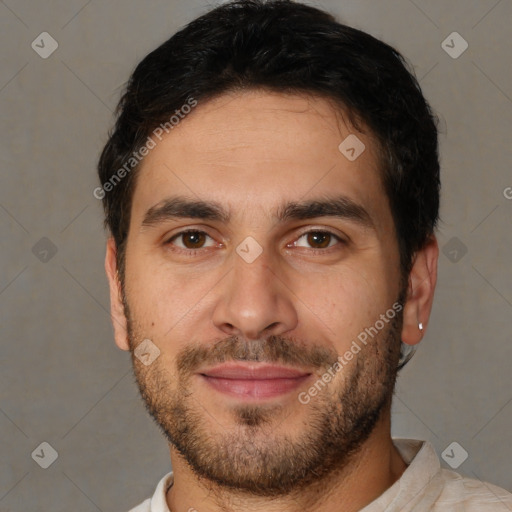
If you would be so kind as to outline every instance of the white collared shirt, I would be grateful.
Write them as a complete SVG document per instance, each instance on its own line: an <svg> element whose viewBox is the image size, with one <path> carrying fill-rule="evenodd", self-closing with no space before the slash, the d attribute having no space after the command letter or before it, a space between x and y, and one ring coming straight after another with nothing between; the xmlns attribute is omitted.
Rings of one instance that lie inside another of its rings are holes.
<svg viewBox="0 0 512 512"><path fill-rule="evenodd" d="M453 471L441 468L439 459L430 442L407 439L393 439L393 442L404 461L408 466L400 478L378 498L364 508L359 512L512 512L512 494L503 489L491 484L464 477ZM170 472L163 477L158 484L152 498L146 500L128 512L170 512L166 502L166 494L173 481L173 473Z"/></svg>

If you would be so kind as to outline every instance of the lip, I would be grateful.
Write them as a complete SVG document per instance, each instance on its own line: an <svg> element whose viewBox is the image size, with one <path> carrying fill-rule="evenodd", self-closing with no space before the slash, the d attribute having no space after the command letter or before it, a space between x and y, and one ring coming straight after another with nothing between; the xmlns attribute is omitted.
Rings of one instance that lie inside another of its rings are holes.
<svg viewBox="0 0 512 512"><path fill-rule="evenodd" d="M253 364L227 363L201 371L199 374L210 387L217 391L237 398L253 400L267 399L284 395L296 389L313 374L302 370L284 366L257 363Z"/></svg>

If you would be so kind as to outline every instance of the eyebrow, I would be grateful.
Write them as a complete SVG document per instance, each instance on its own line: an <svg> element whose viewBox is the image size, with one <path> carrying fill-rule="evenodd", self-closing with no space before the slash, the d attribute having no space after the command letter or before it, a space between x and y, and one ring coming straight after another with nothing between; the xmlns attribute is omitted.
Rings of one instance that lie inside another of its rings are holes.
<svg viewBox="0 0 512 512"><path fill-rule="evenodd" d="M352 221L366 228L375 229L375 225L370 215L364 207L345 196L339 196L332 198L318 199L299 202L288 202L278 208L275 217L279 223L294 220L304 220L319 217L333 217ZM166 198L147 210L140 227L152 227L170 220L174 220L178 218L191 218L203 220L216 221L228 224L231 218L230 214L219 202L202 200L195 200L182 196L175 196Z"/></svg>

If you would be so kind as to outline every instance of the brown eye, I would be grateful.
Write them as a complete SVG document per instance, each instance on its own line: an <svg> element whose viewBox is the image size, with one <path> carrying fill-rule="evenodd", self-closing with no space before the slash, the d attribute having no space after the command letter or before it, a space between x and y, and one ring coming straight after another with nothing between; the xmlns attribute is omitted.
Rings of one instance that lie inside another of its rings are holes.
<svg viewBox="0 0 512 512"><path fill-rule="evenodd" d="M300 247L309 247L313 249L326 249L332 247L337 242L343 242L338 236L330 232L326 231L310 231L302 234L294 245ZM299 243L300 240L305 240L306 244Z"/></svg>
<svg viewBox="0 0 512 512"><path fill-rule="evenodd" d="M182 239L184 244L187 248L193 249L201 247L204 243L205 238L204 233L198 232L188 232L182 235Z"/></svg>
<svg viewBox="0 0 512 512"><path fill-rule="evenodd" d="M331 234L324 232L311 232L307 234L307 242L315 248L324 248L328 247L331 239Z"/></svg>
<svg viewBox="0 0 512 512"><path fill-rule="evenodd" d="M187 230L179 233L172 237L168 242L169 243L178 247L179 248L192 250L204 248L207 238L212 238L204 232L196 230Z"/></svg>

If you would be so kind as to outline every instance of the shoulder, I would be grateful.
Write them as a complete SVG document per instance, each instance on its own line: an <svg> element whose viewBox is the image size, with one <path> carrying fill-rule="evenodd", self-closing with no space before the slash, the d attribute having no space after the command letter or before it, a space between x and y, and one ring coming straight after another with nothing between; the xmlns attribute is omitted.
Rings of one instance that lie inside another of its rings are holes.
<svg viewBox="0 0 512 512"><path fill-rule="evenodd" d="M506 512L512 510L512 494L506 490L490 483L463 476L451 470L443 469L439 473L439 477L443 482L443 489L438 499L437 504L455 505L464 505L464 511L469 512Z"/></svg>
<svg viewBox="0 0 512 512"><path fill-rule="evenodd" d="M381 498L385 506L391 505L389 510L411 511L454 512L512 512L512 494L508 491L495 485L482 481L477 478L466 477L452 470L441 467L439 458L431 444L427 441L404 439L392 439L395 445L408 467L398 481Z"/></svg>

